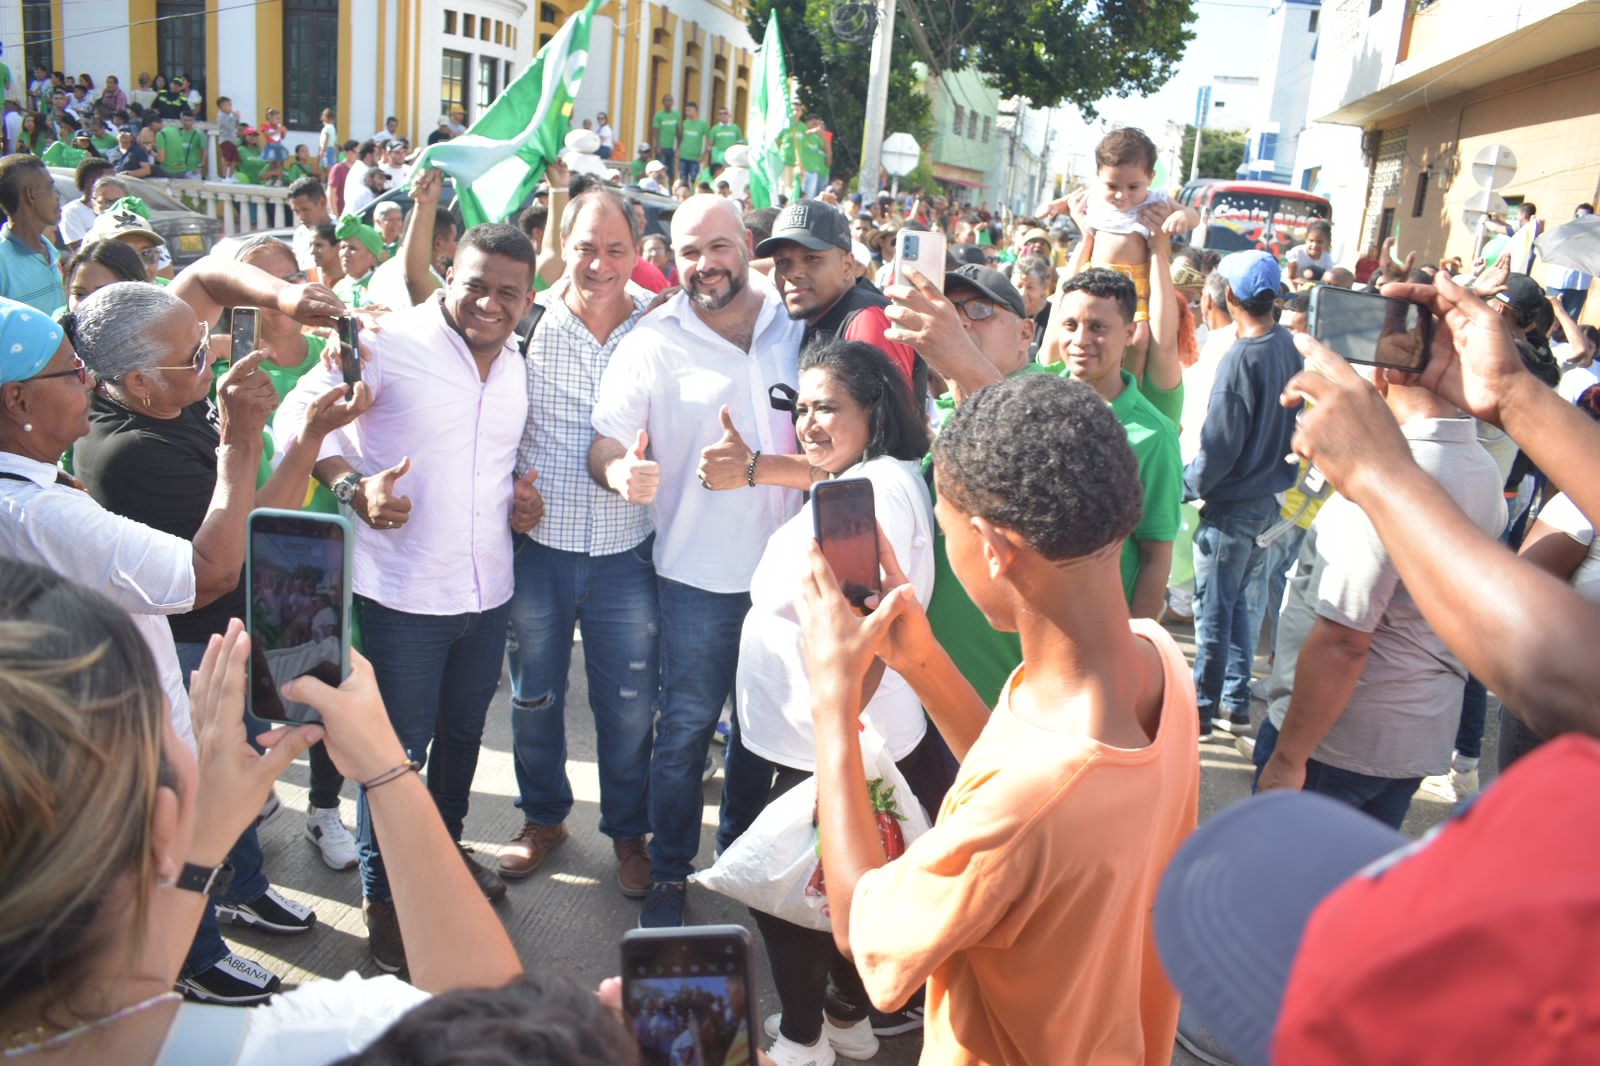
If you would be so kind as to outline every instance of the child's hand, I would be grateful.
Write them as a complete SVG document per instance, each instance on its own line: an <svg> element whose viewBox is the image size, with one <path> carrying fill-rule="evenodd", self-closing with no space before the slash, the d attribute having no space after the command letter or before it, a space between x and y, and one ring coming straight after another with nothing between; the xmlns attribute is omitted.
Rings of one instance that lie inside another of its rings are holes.
<svg viewBox="0 0 1600 1066"><path fill-rule="evenodd" d="M1192 230L1191 222L1187 214L1180 210L1174 210L1166 217L1161 226L1162 230L1170 236L1180 236L1188 234Z"/></svg>

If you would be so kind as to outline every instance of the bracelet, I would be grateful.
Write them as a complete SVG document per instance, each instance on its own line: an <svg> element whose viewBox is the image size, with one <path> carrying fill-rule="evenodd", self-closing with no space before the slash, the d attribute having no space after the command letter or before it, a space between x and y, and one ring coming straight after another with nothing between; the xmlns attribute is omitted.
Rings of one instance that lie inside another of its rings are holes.
<svg viewBox="0 0 1600 1066"><path fill-rule="evenodd" d="M757 462L762 454L759 450L753 452L748 464L746 474L746 481L747 487L756 487L755 476Z"/></svg>
<svg viewBox="0 0 1600 1066"><path fill-rule="evenodd" d="M361 789L369 791L398 778L409 772L417 772L419 768L415 761L408 760L383 772L368 781L361 783Z"/></svg>

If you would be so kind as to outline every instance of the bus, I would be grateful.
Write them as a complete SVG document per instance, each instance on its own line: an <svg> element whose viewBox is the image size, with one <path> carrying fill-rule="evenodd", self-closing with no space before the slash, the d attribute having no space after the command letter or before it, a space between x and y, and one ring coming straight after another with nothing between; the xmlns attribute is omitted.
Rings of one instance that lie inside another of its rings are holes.
<svg viewBox="0 0 1600 1066"><path fill-rule="evenodd" d="M1287 185L1268 182L1220 179L1203 179L1187 183L1176 196L1179 203L1196 209L1201 221L1188 240L1193 247L1225 254L1240 250L1261 249L1280 259L1292 247L1304 242L1308 227L1315 221L1331 222L1331 206L1327 198Z"/></svg>

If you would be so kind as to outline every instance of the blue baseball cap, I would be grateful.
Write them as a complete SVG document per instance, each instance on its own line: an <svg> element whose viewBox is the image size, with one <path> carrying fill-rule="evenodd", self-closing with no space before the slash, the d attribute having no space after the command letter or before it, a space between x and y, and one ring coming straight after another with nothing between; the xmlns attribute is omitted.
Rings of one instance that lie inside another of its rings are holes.
<svg viewBox="0 0 1600 1066"><path fill-rule="evenodd" d="M34 307L0 296L0 384L29 380L40 372L60 348L64 335L62 328L47 315Z"/></svg>
<svg viewBox="0 0 1600 1066"><path fill-rule="evenodd" d="M1223 274L1235 299L1242 302L1255 298L1264 292L1270 292L1275 296L1280 293L1282 286L1281 269L1276 259L1260 249L1230 253L1220 261L1218 268Z"/></svg>

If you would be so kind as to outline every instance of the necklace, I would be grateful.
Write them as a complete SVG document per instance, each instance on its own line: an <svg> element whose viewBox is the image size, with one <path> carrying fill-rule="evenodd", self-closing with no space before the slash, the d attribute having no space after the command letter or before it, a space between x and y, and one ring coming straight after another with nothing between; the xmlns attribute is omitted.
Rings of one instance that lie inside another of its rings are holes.
<svg viewBox="0 0 1600 1066"><path fill-rule="evenodd" d="M63 1046L78 1036L109 1025L162 1003L181 998L178 992L169 990L99 1018L46 1037L47 1027L40 1025L31 1030L15 1034L8 1039L0 1057L14 1058Z"/></svg>

